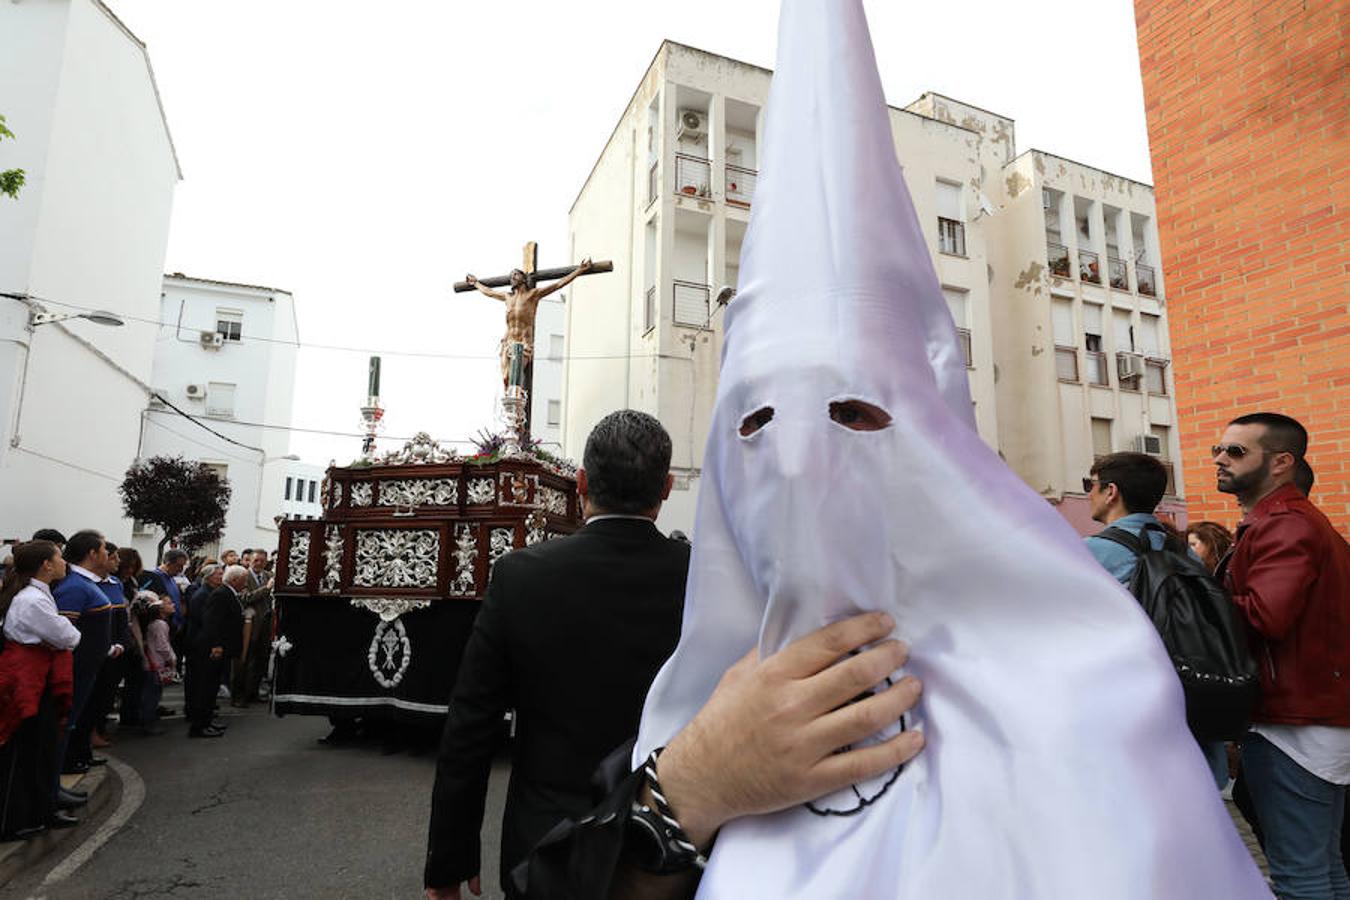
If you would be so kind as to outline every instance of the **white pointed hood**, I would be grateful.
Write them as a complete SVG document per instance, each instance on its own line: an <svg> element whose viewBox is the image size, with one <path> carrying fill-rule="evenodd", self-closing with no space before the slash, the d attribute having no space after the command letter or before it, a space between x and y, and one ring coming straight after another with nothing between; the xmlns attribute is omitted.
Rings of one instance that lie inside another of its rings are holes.
<svg viewBox="0 0 1350 900"><path fill-rule="evenodd" d="M925 729L927 748L904 768L801 808L732 822L722 830L698 896L721 898L1122 898L1267 897L1263 882L1234 831L1184 719L1180 686L1157 636L1133 599L1092 559L1067 523L999 460L974 431L962 354L897 162L861 0L782 0L778 61L767 110L764 158L741 262L741 291L729 308L717 401L704 459L682 638L648 695L634 761L666 742L703 706L723 672L757 642L763 656L830 621L864 610L886 610L911 648L910 670L925 682L924 698L905 726ZM891 417L882 430L857 431L831 419L831 404L857 402Z"/></svg>

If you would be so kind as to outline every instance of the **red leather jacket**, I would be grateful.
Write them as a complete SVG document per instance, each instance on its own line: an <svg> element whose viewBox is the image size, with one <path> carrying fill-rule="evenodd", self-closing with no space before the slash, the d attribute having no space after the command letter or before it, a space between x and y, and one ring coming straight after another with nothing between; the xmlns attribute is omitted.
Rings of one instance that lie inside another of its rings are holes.
<svg viewBox="0 0 1350 900"><path fill-rule="evenodd" d="M1225 583L1250 626L1252 653L1261 671L1262 693L1254 721L1270 723L1350 726L1350 546L1325 517L1294 485L1284 485L1261 499L1238 526L1236 546L1225 561Z"/></svg>

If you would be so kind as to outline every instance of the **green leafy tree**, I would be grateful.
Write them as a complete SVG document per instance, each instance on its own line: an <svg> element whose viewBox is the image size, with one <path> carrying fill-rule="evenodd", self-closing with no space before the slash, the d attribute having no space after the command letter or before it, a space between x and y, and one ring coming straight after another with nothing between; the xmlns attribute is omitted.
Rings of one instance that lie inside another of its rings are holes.
<svg viewBox="0 0 1350 900"><path fill-rule="evenodd" d="M25 170L16 168L8 170L0 170L0 193L16 199L19 191L25 181ZM5 124L5 117L0 114L0 141L6 138L14 139L14 135Z"/></svg>
<svg viewBox="0 0 1350 900"><path fill-rule="evenodd" d="M157 563L169 541L178 540L188 549L195 549L219 539L223 531L232 490L227 480L221 479L215 470L205 464L178 457L157 456L136 463L129 468L119 489L126 517L158 526L164 533L157 547Z"/></svg>

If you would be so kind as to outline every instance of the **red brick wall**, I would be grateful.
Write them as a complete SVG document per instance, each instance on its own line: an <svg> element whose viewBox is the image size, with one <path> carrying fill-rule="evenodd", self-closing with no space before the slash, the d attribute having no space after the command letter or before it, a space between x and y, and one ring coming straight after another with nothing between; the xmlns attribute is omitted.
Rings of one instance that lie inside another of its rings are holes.
<svg viewBox="0 0 1350 900"><path fill-rule="evenodd" d="M1313 498L1344 534L1350 531L1350 255L1346 248L1350 153L1344 30L1350 22L1346 4L1330 0L1134 0L1149 134L1190 521L1210 519L1232 524L1239 517L1233 497L1216 492L1207 450L1234 415L1261 410L1284 412L1302 421L1312 434L1308 458L1317 475Z"/></svg>

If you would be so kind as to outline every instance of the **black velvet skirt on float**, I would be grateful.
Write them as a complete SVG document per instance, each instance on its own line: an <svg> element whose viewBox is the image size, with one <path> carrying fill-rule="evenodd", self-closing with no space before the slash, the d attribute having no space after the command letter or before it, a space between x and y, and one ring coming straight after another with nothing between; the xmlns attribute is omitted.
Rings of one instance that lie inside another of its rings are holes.
<svg viewBox="0 0 1350 900"><path fill-rule="evenodd" d="M5 744L0 746L0 840L9 840L22 830L48 824L54 810L53 784L56 778L57 754L59 735L57 704L50 691L44 692L36 714L25 719Z"/></svg>

